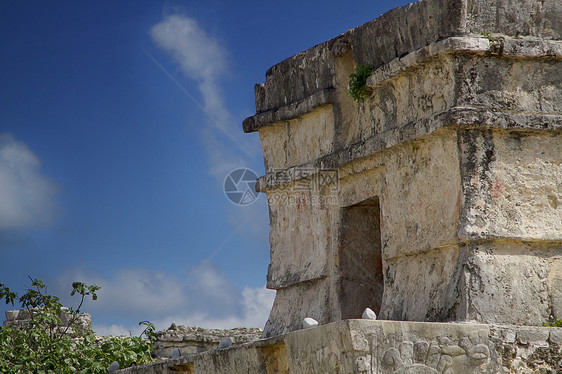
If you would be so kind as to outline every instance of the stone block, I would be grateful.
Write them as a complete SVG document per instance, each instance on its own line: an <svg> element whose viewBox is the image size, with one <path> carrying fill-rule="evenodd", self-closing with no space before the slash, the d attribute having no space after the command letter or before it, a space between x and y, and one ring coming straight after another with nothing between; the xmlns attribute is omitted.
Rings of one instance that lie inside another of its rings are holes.
<svg viewBox="0 0 562 374"><path fill-rule="evenodd" d="M6 320L7 321L14 321L18 319L19 310L8 310L5 312Z"/></svg>
<svg viewBox="0 0 562 374"><path fill-rule="evenodd" d="M364 372L373 373L416 372L444 372L447 368L449 373L462 373L477 369L481 372L491 373L497 371L496 354L488 340L489 331L487 326L479 325L408 323L385 321L372 321L350 320L322 326L314 330L299 331L287 335L285 339L289 360L290 373Z"/></svg>
<svg viewBox="0 0 562 374"><path fill-rule="evenodd" d="M330 299L330 284L325 280L321 279L294 286L288 287L277 290L274 305L264 328L263 337L269 337L301 329L303 319L309 317L314 319L322 325L334 318L331 314L327 305Z"/></svg>
<svg viewBox="0 0 562 374"><path fill-rule="evenodd" d="M542 243L534 244L508 240L470 243L466 245L464 259L461 266L462 275L458 285L457 291L465 301L465 305L458 309L460 314L456 317L462 320L474 320L485 323L523 325L540 325L549 318L550 293L547 284L547 277L551 270L550 263L546 258L553 256L560 250L556 244Z"/></svg>
<svg viewBox="0 0 562 374"><path fill-rule="evenodd" d="M520 327L517 332L517 343L524 345L531 345L548 346L549 333L548 329L542 328L524 327Z"/></svg>
<svg viewBox="0 0 562 374"><path fill-rule="evenodd" d="M562 329L558 328L554 328L552 329L551 329L549 337L549 342L555 344L559 346L562 346Z"/></svg>
<svg viewBox="0 0 562 374"><path fill-rule="evenodd" d="M194 373L264 373L264 359L257 347L249 346L240 350L233 347L214 351L208 351L196 356L193 361L193 367Z"/></svg>
<svg viewBox="0 0 562 374"><path fill-rule="evenodd" d="M558 181L562 180L562 164L560 160L559 137L536 133L519 133L501 132L473 130L460 132L461 171L463 190L463 210L461 214L460 236L466 238L487 238L496 237L533 240L543 240L560 241L562 237L562 209L558 209ZM562 73L562 64L558 70ZM539 160L536 155L541 155ZM558 102L562 103L562 97Z"/></svg>
<svg viewBox="0 0 562 374"><path fill-rule="evenodd" d="M516 330L512 328L501 327L497 327L496 330L497 331L500 338L503 342L507 344L511 344L516 342Z"/></svg>
<svg viewBox="0 0 562 374"><path fill-rule="evenodd" d="M18 321L29 320L31 319L31 314L29 310L25 309L21 309L17 315L17 319Z"/></svg>

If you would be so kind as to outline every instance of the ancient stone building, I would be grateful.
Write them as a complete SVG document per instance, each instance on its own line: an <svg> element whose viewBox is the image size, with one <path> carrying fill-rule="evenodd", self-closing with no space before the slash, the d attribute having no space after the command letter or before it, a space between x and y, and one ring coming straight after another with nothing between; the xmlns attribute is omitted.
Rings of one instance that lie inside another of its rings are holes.
<svg viewBox="0 0 562 374"><path fill-rule="evenodd" d="M271 225L271 261L266 285L278 292L264 335L268 337L300 328L302 319L308 315L322 324L360 316L365 307L371 307L383 319L406 321L472 321L537 326L552 318L562 318L562 43L562 3L558 1L425 0L394 10L373 21L283 61L267 71L265 84L255 85L257 114L243 121L245 132L259 131L267 174L259 180L258 189L268 195ZM369 95L363 103L356 103L347 93L349 76L359 64L375 68L365 84Z"/></svg>
<svg viewBox="0 0 562 374"><path fill-rule="evenodd" d="M244 121L244 132L259 132L267 174L258 180L257 188L268 196L271 226L271 259L266 285L278 292L262 339L245 345L179 358L142 369L128 369L122 373L343 373L562 373L562 329L537 326L562 316L562 1L556 0L423 0L386 13L377 19L283 61L267 71L265 83L256 85L256 114ZM347 94L349 80L357 65L371 70L364 84L367 96L363 102L356 102ZM379 320L357 320L367 306L379 314ZM305 316L318 320L319 326L302 330Z"/></svg>

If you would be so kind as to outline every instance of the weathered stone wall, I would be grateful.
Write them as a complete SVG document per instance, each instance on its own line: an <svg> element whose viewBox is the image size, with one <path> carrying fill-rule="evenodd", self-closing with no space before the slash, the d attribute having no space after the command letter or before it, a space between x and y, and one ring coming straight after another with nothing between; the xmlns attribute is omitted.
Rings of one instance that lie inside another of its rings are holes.
<svg viewBox="0 0 562 374"><path fill-rule="evenodd" d="M259 131L267 174L259 180L258 189L268 194L271 225L271 261L267 286L278 291L264 337L295 330L307 315L324 324L371 307L387 319L423 321L466 321L539 325L549 319L562 317L558 297L562 280L562 41L562 3L554 1L425 0L394 10L366 24L290 58L268 70L265 83L256 86L256 115L244 120L244 131ZM375 198L380 209L374 230L380 233L384 296L369 296L345 285L357 278L346 264L355 257L357 273L373 272L343 238L351 232L344 215L348 209ZM358 105L346 93L349 76L357 64L370 64L376 68L367 81L369 99ZM349 311L349 294L355 294L357 312Z"/></svg>
<svg viewBox="0 0 562 374"><path fill-rule="evenodd" d="M412 373L464 374L469 373L558 373L562 371L562 329L555 328L476 324L346 320L221 350L214 350L154 364L120 370L120 374L187 373L193 374L212 373L317 374L334 373L363 373L367 374Z"/></svg>
<svg viewBox="0 0 562 374"><path fill-rule="evenodd" d="M358 27L336 38L302 52L272 67L266 72L266 83L256 85L256 111L258 115L247 119L244 124L246 131L256 129L266 123L270 123L281 117L291 117L298 113L303 114L309 111L306 107L315 106L319 102L327 102L334 98L329 92L339 85L337 81L337 68L341 62L336 58L344 55L351 50L353 61L358 64L369 64L379 68L414 51L422 49L438 41L452 37L470 35L480 35L484 32L503 35L508 38L558 40L562 37L561 4L556 0L524 0L515 2L510 0L449 0L445 1L423 0L403 7L395 9L364 25ZM549 51L544 49L543 54L548 57Z"/></svg>
<svg viewBox="0 0 562 374"><path fill-rule="evenodd" d="M59 325L62 330L66 330L69 334L75 331L81 334L85 333L91 330L92 326L92 316L88 313L79 313L73 322L72 327L68 327L72 319L72 316L69 309L63 307L59 316L61 322ZM23 309L19 310L9 310L5 312L6 321L4 321L3 326L19 329L25 328L31 320L31 314L36 310L32 309Z"/></svg>
<svg viewBox="0 0 562 374"><path fill-rule="evenodd" d="M461 238L472 239L499 238L522 239L537 241L562 241L562 209L558 209L562 201L562 152L559 132L545 133L538 132L475 130L468 130L460 133L460 144L464 197L460 231ZM562 63L557 71L560 81L557 86L562 88ZM558 101L562 106L562 97ZM562 107L557 110L562 114Z"/></svg>
<svg viewBox="0 0 562 374"><path fill-rule="evenodd" d="M232 341L233 345L238 345L259 339L263 329L255 328L214 329L207 329L198 327L180 326L173 324L170 328L156 333L155 354L158 358L170 358L173 349L177 348L182 356L198 353L218 348L221 339L228 338Z"/></svg>

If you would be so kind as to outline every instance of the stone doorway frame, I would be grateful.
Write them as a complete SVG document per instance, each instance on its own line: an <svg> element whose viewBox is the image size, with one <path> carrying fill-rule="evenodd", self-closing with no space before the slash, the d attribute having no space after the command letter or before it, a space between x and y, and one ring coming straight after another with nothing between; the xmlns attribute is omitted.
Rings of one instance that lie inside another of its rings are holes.
<svg viewBox="0 0 562 374"><path fill-rule="evenodd" d="M340 235L336 261L336 265L339 271L338 294L340 305L341 319L353 319L360 318L364 309L368 307L379 314L382 303L384 288L384 277L382 255L381 226L381 213L379 197L376 196L355 204L340 209Z"/></svg>

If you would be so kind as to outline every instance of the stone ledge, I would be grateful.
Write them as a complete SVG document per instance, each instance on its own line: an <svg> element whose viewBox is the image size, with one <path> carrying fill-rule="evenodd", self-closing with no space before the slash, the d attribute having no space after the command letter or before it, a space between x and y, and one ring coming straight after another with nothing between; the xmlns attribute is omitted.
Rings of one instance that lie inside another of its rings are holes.
<svg viewBox="0 0 562 374"><path fill-rule="evenodd" d="M299 101L263 112L247 118L243 122L243 130L247 133L255 132L266 125L276 122L290 120L299 117L316 109L322 106L335 103L336 101L336 94L334 86L321 90Z"/></svg>
<svg viewBox="0 0 562 374"><path fill-rule="evenodd" d="M293 374L346 372L373 374L406 373L496 373L533 368L542 368L548 372L562 369L562 352L555 341L559 336L557 328L514 326L500 326L471 323L441 323L359 320L344 320L267 339L260 340L235 347L172 359L162 362L119 370L118 374L155 374L172 372L197 374L204 373L276 373Z"/></svg>
<svg viewBox="0 0 562 374"><path fill-rule="evenodd" d="M153 374L176 373L193 373L193 361L196 355L183 356L163 361L154 362L149 364L125 368L112 372L116 374Z"/></svg>
<svg viewBox="0 0 562 374"><path fill-rule="evenodd" d="M230 338L234 345L245 343L259 339L263 331L261 328L245 328L223 329L207 329L199 327L179 326L173 324L170 328L164 331L160 331L156 333L157 340L155 344L155 353L158 358L169 358L172 350L176 348L179 349L182 355L197 353L212 349L216 349L223 338Z"/></svg>
<svg viewBox="0 0 562 374"><path fill-rule="evenodd" d="M373 89L384 81L429 59L440 55L466 53L500 55L503 57L518 58L545 58L562 59L562 41L551 41L539 39L513 39L500 37L495 45L491 44L489 39L482 37L452 37L441 41L436 42L412 52L402 57L393 60L374 71L367 81L367 87Z"/></svg>
<svg viewBox="0 0 562 374"><path fill-rule="evenodd" d="M337 151L305 164L290 167L282 171L276 169L276 172L284 172L289 178L285 179L282 184L277 183L273 172L259 178L255 188L259 192L266 192L273 189L285 187L294 182L302 179L297 169L316 170L317 171L342 167L352 162L388 148L416 140L432 133L441 127L450 126L461 129L480 128L532 131L562 131L562 114L545 114L499 111L494 111L484 107L454 107L445 111L376 135L354 144L345 149Z"/></svg>

